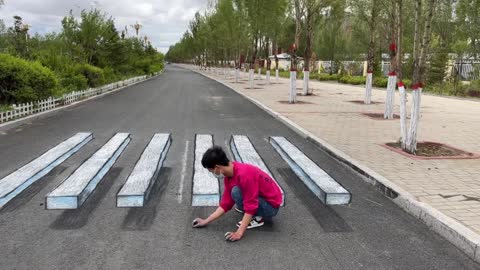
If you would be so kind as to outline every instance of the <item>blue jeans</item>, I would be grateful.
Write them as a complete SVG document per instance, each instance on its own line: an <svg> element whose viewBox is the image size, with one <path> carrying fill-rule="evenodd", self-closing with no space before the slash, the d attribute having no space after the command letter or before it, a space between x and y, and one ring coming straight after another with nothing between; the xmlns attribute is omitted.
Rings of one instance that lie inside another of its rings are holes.
<svg viewBox="0 0 480 270"><path fill-rule="evenodd" d="M260 197L258 199L259 203L257 211L255 215L256 216L260 216L268 219L276 215L277 215L279 209L272 206L264 199L264 198ZM232 198L235 202L237 206L238 209L243 210L243 200L242 193L239 187L235 185L232 189L231 194Z"/></svg>

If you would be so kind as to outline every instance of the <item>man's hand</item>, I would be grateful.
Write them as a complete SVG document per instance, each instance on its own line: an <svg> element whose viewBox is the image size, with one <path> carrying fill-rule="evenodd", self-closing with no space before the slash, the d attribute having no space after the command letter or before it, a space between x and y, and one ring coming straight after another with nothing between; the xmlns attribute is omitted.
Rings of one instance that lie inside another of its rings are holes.
<svg viewBox="0 0 480 270"><path fill-rule="evenodd" d="M232 242L240 240L243 236L243 232L241 232L238 230L235 232L229 232L225 233L225 239Z"/></svg>
<svg viewBox="0 0 480 270"><path fill-rule="evenodd" d="M194 219L194 220L192 224L194 228L199 228L204 227L208 224L207 220L199 218L198 218Z"/></svg>
<svg viewBox="0 0 480 270"><path fill-rule="evenodd" d="M220 207L218 207L215 211L214 213L213 213L206 219L197 218L193 220L192 226L195 228L198 228L203 227L219 218L220 217L225 213L223 209Z"/></svg>

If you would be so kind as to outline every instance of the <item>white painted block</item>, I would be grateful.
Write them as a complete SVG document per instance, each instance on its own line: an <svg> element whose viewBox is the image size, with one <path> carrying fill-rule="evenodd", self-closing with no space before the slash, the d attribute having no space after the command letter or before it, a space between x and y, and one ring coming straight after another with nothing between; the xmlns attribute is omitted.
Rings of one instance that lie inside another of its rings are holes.
<svg viewBox="0 0 480 270"><path fill-rule="evenodd" d="M285 195L283 190L276 180L274 178L272 174L260 156L247 136L243 135L232 135L230 142L230 146L235 159L236 160L245 163L251 164L257 166L272 177L272 178L281 191L282 195L282 201L281 206L283 206L285 202Z"/></svg>
<svg viewBox="0 0 480 270"><path fill-rule="evenodd" d="M87 160L71 175L53 191L46 196L46 209L75 209L79 207L85 202L88 197L94 190L102 179L112 166L131 140L129 133L117 133L101 148L96 152Z"/></svg>
<svg viewBox="0 0 480 270"><path fill-rule="evenodd" d="M195 138L195 149L194 168L193 183L192 206L218 206L219 202L219 183L217 178L212 175L209 171L202 166L201 161L202 158L207 149L213 146L213 140L212 135L207 135L197 134Z"/></svg>
<svg viewBox="0 0 480 270"><path fill-rule="evenodd" d="M324 204L329 205L349 204L351 201L351 194L302 152L285 138L283 137L271 137L270 142L276 150L289 165L297 175L307 186Z"/></svg>
<svg viewBox="0 0 480 270"><path fill-rule="evenodd" d="M56 146L34 160L0 180L0 208L2 207L17 195L39 179L47 174L86 144L93 138L92 133L77 133L77 134Z"/></svg>
<svg viewBox="0 0 480 270"><path fill-rule="evenodd" d="M131 173L127 179L125 184L121 189L117 195L117 207L143 207L149 195L150 191L156 180L159 172L162 167L172 141L170 134L155 134L143 152Z"/></svg>

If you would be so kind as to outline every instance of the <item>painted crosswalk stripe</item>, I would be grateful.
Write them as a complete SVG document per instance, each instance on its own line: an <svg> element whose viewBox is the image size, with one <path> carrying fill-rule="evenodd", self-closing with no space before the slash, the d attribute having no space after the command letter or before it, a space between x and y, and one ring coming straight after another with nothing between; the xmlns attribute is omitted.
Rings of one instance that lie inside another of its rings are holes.
<svg viewBox="0 0 480 270"><path fill-rule="evenodd" d="M96 152L78 168L62 183L46 197L46 209L76 209L80 207L94 190L103 177L110 169L131 140L129 133L117 133L101 148Z"/></svg>
<svg viewBox="0 0 480 270"><path fill-rule="evenodd" d="M283 137L271 137L270 142L276 150L289 165L295 173L322 202L327 205L337 205L350 203L351 199L351 194L343 187L302 152L285 138Z"/></svg>
<svg viewBox="0 0 480 270"><path fill-rule="evenodd" d="M89 142L93 137L92 133L77 133L77 134L64 141L24 166L0 180L0 208L1 208L12 199L35 182L48 173L76 152L83 146Z"/></svg>
<svg viewBox="0 0 480 270"><path fill-rule="evenodd" d="M162 167L172 140L170 134L155 134L143 152L126 182L117 195L117 207L143 207L148 198L150 191L156 180L159 172Z"/></svg>
<svg viewBox="0 0 480 270"><path fill-rule="evenodd" d="M270 175L280 189L282 194L282 201L281 206L283 206L285 202L285 198L284 191L278 183L274 178L272 174L260 156L247 136L243 135L232 135L230 142L230 147L234 156L235 160L245 163L251 164L258 167Z"/></svg>
<svg viewBox="0 0 480 270"><path fill-rule="evenodd" d="M219 202L219 184L217 178L212 175L209 171L202 166L201 161L203 155L208 148L212 147L213 143L212 135L197 134L195 138L195 149L194 168L193 183L192 206L218 206Z"/></svg>

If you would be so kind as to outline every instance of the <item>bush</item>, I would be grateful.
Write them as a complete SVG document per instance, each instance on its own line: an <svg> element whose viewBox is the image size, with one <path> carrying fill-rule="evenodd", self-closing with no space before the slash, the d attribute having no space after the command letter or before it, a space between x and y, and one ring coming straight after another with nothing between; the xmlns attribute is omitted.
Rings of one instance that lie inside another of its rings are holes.
<svg viewBox="0 0 480 270"><path fill-rule="evenodd" d="M119 78L113 69L114 68L109 67L105 67L103 70L104 75L105 83L111 83L120 80Z"/></svg>
<svg viewBox="0 0 480 270"><path fill-rule="evenodd" d="M137 74L149 74L151 73L150 69L151 61L148 59L141 59L143 60L136 61L133 66L134 68L134 73Z"/></svg>
<svg viewBox="0 0 480 270"><path fill-rule="evenodd" d="M88 86L94 88L92 87L97 87L102 85L105 84L105 80L104 73L102 69L88 64L79 64L75 66L74 71L75 74L80 74L84 76L87 80Z"/></svg>
<svg viewBox="0 0 480 270"><path fill-rule="evenodd" d="M386 88L388 84L388 76L387 78L383 77L375 77L372 82L373 86L382 88Z"/></svg>
<svg viewBox="0 0 480 270"><path fill-rule="evenodd" d="M403 79L402 81L406 88L411 88L412 83L410 79ZM397 82L398 84L398 81Z"/></svg>
<svg viewBox="0 0 480 270"><path fill-rule="evenodd" d="M480 97L480 80L476 80L472 81L469 87L468 94L469 96L474 97Z"/></svg>
<svg viewBox="0 0 480 270"><path fill-rule="evenodd" d="M342 83L357 85L365 84L366 80L366 78L362 76L341 76L338 81Z"/></svg>
<svg viewBox="0 0 480 270"><path fill-rule="evenodd" d="M333 75L327 74L319 74L318 79L318 80L323 81L338 81L340 77L338 74L331 74Z"/></svg>
<svg viewBox="0 0 480 270"><path fill-rule="evenodd" d="M8 111L13 109L13 107L8 105L4 105L0 104L0 112L4 111Z"/></svg>
<svg viewBox="0 0 480 270"><path fill-rule="evenodd" d="M28 102L46 98L54 94L58 87L58 82L53 72L49 69L43 66L38 62L27 61L7 54L0 54L0 101L3 100L7 102Z"/></svg>
<svg viewBox="0 0 480 270"><path fill-rule="evenodd" d="M69 73L60 78L60 86L66 91L64 92L69 92L83 90L88 88L88 81L86 77L81 74L75 74Z"/></svg>
<svg viewBox="0 0 480 270"><path fill-rule="evenodd" d="M152 64L150 69L151 73L151 74L159 72L164 69L164 63L162 62L155 62L153 63Z"/></svg>

